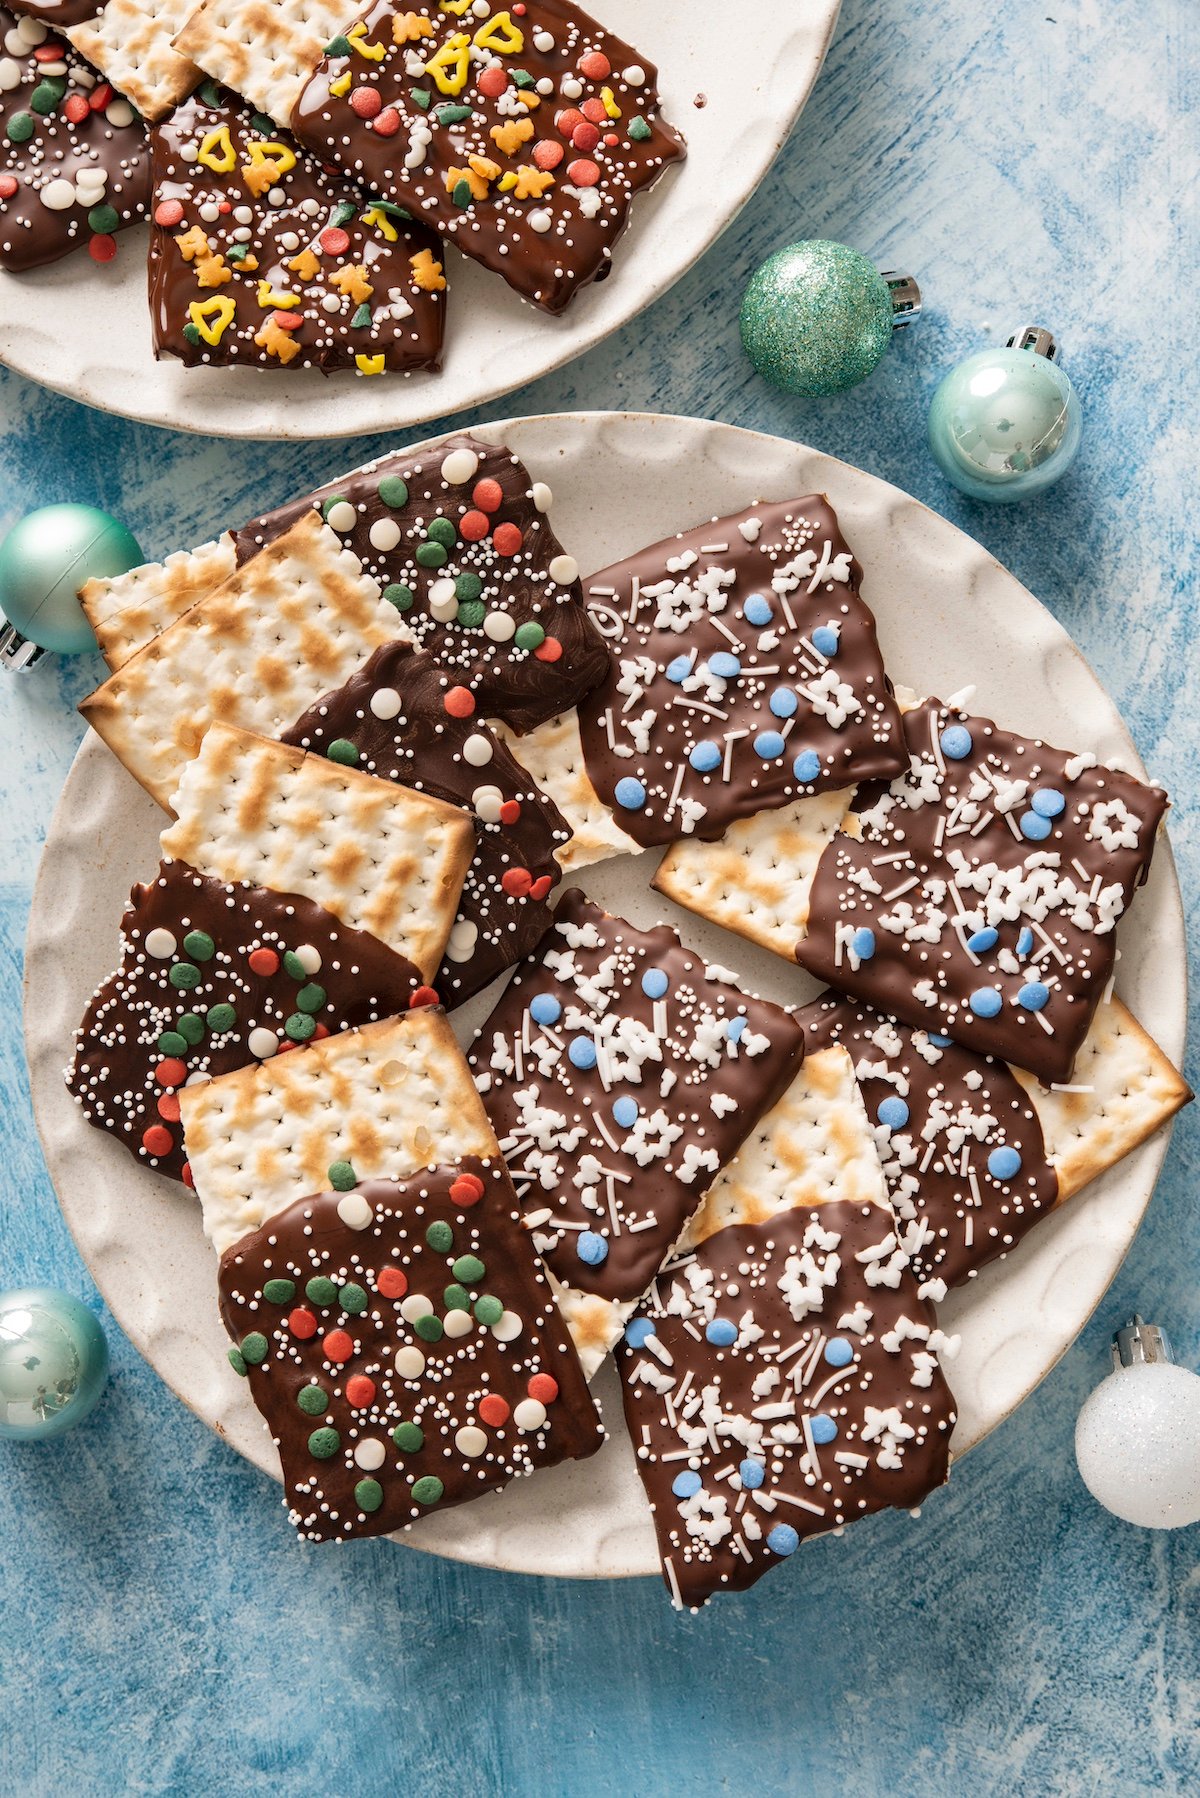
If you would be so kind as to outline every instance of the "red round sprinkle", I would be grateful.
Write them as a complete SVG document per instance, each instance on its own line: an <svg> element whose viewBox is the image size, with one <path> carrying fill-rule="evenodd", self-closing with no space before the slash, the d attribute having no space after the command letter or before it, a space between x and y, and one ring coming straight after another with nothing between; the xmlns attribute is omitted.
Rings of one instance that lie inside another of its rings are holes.
<svg viewBox="0 0 1200 1798"><path fill-rule="evenodd" d="M515 824L519 820L521 813L520 801L515 800L509 800L503 802L500 808L499 816L501 822L507 825Z"/></svg>
<svg viewBox="0 0 1200 1798"><path fill-rule="evenodd" d="M300 1306L291 1312L287 1320L289 1330L298 1340L309 1340L315 1335L319 1326L315 1314Z"/></svg>
<svg viewBox="0 0 1200 1798"><path fill-rule="evenodd" d="M480 1401L478 1412L482 1421L491 1427L498 1428L507 1422L510 1414L510 1408L505 1400L497 1394L489 1394Z"/></svg>
<svg viewBox="0 0 1200 1798"><path fill-rule="evenodd" d="M607 147L615 147L620 141L616 133L610 132L605 134L604 142Z"/></svg>
<svg viewBox="0 0 1200 1798"><path fill-rule="evenodd" d="M501 879L502 890L511 897L523 898L528 896L533 883L532 877L528 870L523 868L514 868L506 871Z"/></svg>
<svg viewBox="0 0 1200 1798"><path fill-rule="evenodd" d="M452 1202L459 1207L468 1208L479 1202L483 1198L485 1189L483 1181L475 1174L465 1173L457 1177L450 1186L449 1195Z"/></svg>
<svg viewBox="0 0 1200 1798"><path fill-rule="evenodd" d="M360 119L369 120L376 118L382 110L382 98L377 88L371 87L360 87L353 90L350 96L350 107Z"/></svg>
<svg viewBox="0 0 1200 1798"><path fill-rule="evenodd" d="M142 1145L151 1157L162 1157L168 1154L173 1146L173 1138L171 1132L162 1124L150 1126L143 1134Z"/></svg>
<svg viewBox="0 0 1200 1798"><path fill-rule="evenodd" d="M391 138L400 130L401 118L397 108L389 106L381 111L374 121L372 128L377 136L384 138Z"/></svg>
<svg viewBox="0 0 1200 1798"><path fill-rule="evenodd" d="M8 174L0 176L0 198L6 199L10 198L17 192L19 184L15 177Z"/></svg>
<svg viewBox="0 0 1200 1798"><path fill-rule="evenodd" d="M563 159L565 152L561 145L550 140L541 140L534 146L533 159L538 169L548 172L557 167Z"/></svg>
<svg viewBox="0 0 1200 1798"><path fill-rule="evenodd" d="M594 124L585 121L577 126L571 137L571 142L574 148L586 154L595 150L600 142L601 134Z"/></svg>
<svg viewBox="0 0 1200 1798"><path fill-rule="evenodd" d="M538 902L546 898L554 884L553 877L549 875L544 875L535 880L530 890L530 898Z"/></svg>
<svg viewBox="0 0 1200 1798"><path fill-rule="evenodd" d="M478 77L476 86L481 95L490 98L497 98L506 91L508 84L508 76L502 67L497 64L485 68Z"/></svg>
<svg viewBox="0 0 1200 1798"><path fill-rule="evenodd" d="M558 113L555 118L555 127L563 137L570 139L576 127L580 124L585 122L584 115L578 108L567 108Z"/></svg>
<svg viewBox="0 0 1200 1798"><path fill-rule="evenodd" d="M354 1351L353 1341L347 1331L336 1329L323 1336L322 1351L325 1358L338 1363L343 1363L351 1357Z"/></svg>
<svg viewBox="0 0 1200 1798"><path fill-rule="evenodd" d="M218 204L218 211L223 215L230 214L233 210L231 201L220 201Z"/></svg>
<svg viewBox="0 0 1200 1798"><path fill-rule="evenodd" d="M535 658L542 662L551 663L557 662L563 654L563 648L561 642L553 637L547 637L543 642L534 652Z"/></svg>
<svg viewBox="0 0 1200 1798"><path fill-rule="evenodd" d="M71 94L65 99L63 107L64 115L69 122L75 124L80 123L89 116L90 109L86 97L81 94Z"/></svg>
<svg viewBox="0 0 1200 1798"><path fill-rule="evenodd" d="M477 542L487 537L490 529L490 523L486 513L476 509L466 511L459 524L460 537L469 542Z"/></svg>
<svg viewBox="0 0 1200 1798"><path fill-rule="evenodd" d="M194 1177L190 1168L190 1163L185 1162L180 1171L180 1176L182 1183L190 1189L194 1190Z"/></svg>
<svg viewBox="0 0 1200 1798"><path fill-rule="evenodd" d="M167 1092L159 1095L156 1102L156 1109L160 1117L168 1123L175 1123L180 1121L181 1109L179 1098L175 1093Z"/></svg>
<svg viewBox="0 0 1200 1798"><path fill-rule="evenodd" d="M546 1405L552 1404L558 1398L559 1388L557 1381L547 1373L539 1373L530 1378L527 1385L527 1392L529 1397Z"/></svg>
<svg viewBox="0 0 1200 1798"><path fill-rule="evenodd" d="M317 1041L322 1040L330 1034L329 1027L318 1021L315 1028L313 1038L310 1040Z"/></svg>
<svg viewBox="0 0 1200 1798"><path fill-rule="evenodd" d="M380 1269L376 1278L376 1288L381 1296L391 1299L397 1299L403 1297L409 1287L407 1277L401 1268L389 1266Z"/></svg>
<svg viewBox="0 0 1200 1798"><path fill-rule="evenodd" d="M603 52L597 50L587 52L580 59L577 66L586 79L603 81L610 75L612 66L610 60Z"/></svg>
<svg viewBox="0 0 1200 1798"><path fill-rule="evenodd" d="M180 224L185 216L183 204L177 199L168 199L161 202L156 209L154 215L154 221L158 225L165 228L172 228Z"/></svg>
<svg viewBox="0 0 1200 1798"><path fill-rule="evenodd" d="M585 119L595 125L601 125L605 123L608 116L602 101L595 98L583 101L580 109Z"/></svg>
<svg viewBox="0 0 1200 1798"><path fill-rule="evenodd" d="M332 255L342 256L349 249L350 241L348 233L340 227L328 227L320 233L318 241L323 252Z"/></svg>
<svg viewBox="0 0 1200 1798"><path fill-rule="evenodd" d="M350 1406L355 1409L365 1409L373 1403L376 1395L376 1383L366 1375L359 1374L353 1376L346 1382L345 1395Z"/></svg>
<svg viewBox="0 0 1200 1798"><path fill-rule="evenodd" d="M499 482L491 478L484 478L477 483L473 490L472 498L475 506L485 513L490 514L498 510L503 500L503 492Z"/></svg>
<svg viewBox="0 0 1200 1798"><path fill-rule="evenodd" d="M271 977L278 972L280 965L280 957L275 951L268 948L258 948L249 955L249 967L254 974L263 977Z"/></svg>
<svg viewBox="0 0 1200 1798"><path fill-rule="evenodd" d="M155 1069L155 1078L158 1085L171 1090L185 1083L187 1076L187 1070L184 1062L176 1058L167 1058L160 1062Z"/></svg>
<svg viewBox="0 0 1200 1798"><path fill-rule="evenodd" d="M294 1040L284 1039L279 1042L276 1052L276 1057L293 1051L302 1046Z"/></svg>
<svg viewBox="0 0 1200 1798"><path fill-rule="evenodd" d="M511 557L516 556L522 548L523 538L520 528L514 523L506 522L498 525L493 532L492 539L495 550L500 556Z"/></svg>
<svg viewBox="0 0 1200 1798"><path fill-rule="evenodd" d="M440 998L435 989L429 986L419 986L412 994L409 1001L409 1008L414 1009L441 1004Z"/></svg>
<svg viewBox="0 0 1200 1798"><path fill-rule="evenodd" d="M596 185L600 180L600 171L595 162L581 157L570 164L567 171L570 182L575 186L587 188Z"/></svg>
<svg viewBox="0 0 1200 1798"><path fill-rule="evenodd" d="M93 89L89 97L89 107L94 112L104 111L112 102L115 96L114 88L106 82L100 84Z"/></svg>
<svg viewBox="0 0 1200 1798"><path fill-rule="evenodd" d="M59 40L51 38L42 43L34 52L34 60L40 63L61 60L66 52L66 45Z"/></svg>
<svg viewBox="0 0 1200 1798"><path fill-rule="evenodd" d="M109 263L116 257L118 248L115 240L110 234L96 233L89 241L89 253L92 260L98 263Z"/></svg>
<svg viewBox="0 0 1200 1798"><path fill-rule="evenodd" d="M518 17L524 17L527 9L524 0L520 0L520 2L512 7L512 13Z"/></svg>
<svg viewBox="0 0 1200 1798"><path fill-rule="evenodd" d="M451 716L459 719L471 717L475 713L476 707L475 699L469 688L460 685L449 688L445 694L443 702L445 711Z"/></svg>

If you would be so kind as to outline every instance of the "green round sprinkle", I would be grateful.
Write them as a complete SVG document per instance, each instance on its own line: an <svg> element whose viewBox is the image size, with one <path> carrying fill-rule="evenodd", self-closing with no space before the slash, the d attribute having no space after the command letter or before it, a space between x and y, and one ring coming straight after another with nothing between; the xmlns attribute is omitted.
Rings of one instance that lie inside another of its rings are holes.
<svg viewBox="0 0 1200 1798"><path fill-rule="evenodd" d="M314 1276L307 1281L305 1291L307 1298L315 1305L322 1307L331 1305L337 1298L338 1290L333 1281L324 1276Z"/></svg>
<svg viewBox="0 0 1200 1798"><path fill-rule="evenodd" d="M328 1426L324 1426L310 1433L308 1441L308 1448L313 1457L321 1460L328 1459L337 1453L340 1446L340 1436L337 1430Z"/></svg>
<svg viewBox="0 0 1200 1798"><path fill-rule="evenodd" d="M42 116L52 114L57 108L61 94L49 80L38 82L30 98L29 104L32 111Z"/></svg>
<svg viewBox="0 0 1200 1798"><path fill-rule="evenodd" d="M539 648L545 640L546 633L541 625L534 621L530 621L520 625L517 629L513 640L516 647L522 650L533 651Z"/></svg>
<svg viewBox="0 0 1200 1798"><path fill-rule="evenodd" d="M429 1225L425 1234L426 1243L432 1249L440 1253L448 1252L453 1244L453 1232L451 1226L444 1221L438 1220Z"/></svg>
<svg viewBox="0 0 1200 1798"><path fill-rule="evenodd" d="M460 1257L453 1262L452 1270L456 1280L464 1286L478 1286L484 1277L486 1270L485 1265L477 1256L469 1254Z"/></svg>
<svg viewBox="0 0 1200 1798"><path fill-rule="evenodd" d="M364 1478L357 1483L354 1489L354 1496L360 1510L366 1513L372 1513L378 1511L382 1505L384 1496L382 1486L373 1478Z"/></svg>
<svg viewBox="0 0 1200 1798"><path fill-rule="evenodd" d="M302 985L308 980L308 971L298 955L291 951L285 951L283 958L283 967L289 977Z"/></svg>
<svg viewBox="0 0 1200 1798"><path fill-rule="evenodd" d="M327 521L331 511L337 506L351 502L344 495L332 495L322 503L322 515Z"/></svg>
<svg viewBox="0 0 1200 1798"><path fill-rule="evenodd" d="M215 943L211 936L199 929L188 933L184 939L184 949L191 960L197 963L204 963L212 959L215 953Z"/></svg>
<svg viewBox="0 0 1200 1798"><path fill-rule="evenodd" d="M269 1303L281 1306L289 1303L295 1297L296 1285L292 1279L280 1277L268 1280L263 1287L263 1297Z"/></svg>
<svg viewBox="0 0 1200 1798"><path fill-rule="evenodd" d="M451 1284L444 1289L443 1296L444 1307L448 1310L457 1310L468 1311L470 1307L470 1298L468 1293L461 1285Z"/></svg>
<svg viewBox="0 0 1200 1798"><path fill-rule="evenodd" d="M101 204L89 209L88 220L89 229L95 233L108 234L114 232L120 225L120 215L111 205Z"/></svg>
<svg viewBox="0 0 1200 1798"><path fill-rule="evenodd" d="M382 503L390 508L397 509L405 506L409 498L409 490L403 479L398 476L392 475L383 478L378 485L378 496Z"/></svg>
<svg viewBox="0 0 1200 1798"><path fill-rule="evenodd" d="M14 114L8 119L6 127L6 134L9 141L15 143L25 143L32 137L35 127L35 121L29 113L22 111Z"/></svg>
<svg viewBox="0 0 1200 1798"><path fill-rule="evenodd" d="M445 517L438 517L433 520L426 533L428 540L448 548L453 547L457 541L458 533L456 528L451 520Z"/></svg>
<svg viewBox="0 0 1200 1798"><path fill-rule="evenodd" d="M425 1342L432 1343L440 1341L444 1333L444 1328L441 1320L434 1313L427 1313L415 1320L414 1327L417 1335Z"/></svg>
<svg viewBox="0 0 1200 1798"><path fill-rule="evenodd" d="M164 1055L175 1057L184 1055L189 1045L187 1039L178 1031L165 1031L158 1038L157 1046Z"/></svg>
<svg viewBox="0 0 1200 1798"><path fill-rule="evenodd" d="M241 1377L247 1377L247 1364L241 1351L235 1346L228 1349L228 1360L235 1372Z"/></svg>
<svg viewBox="0 0 1200 1798"><path fill-rule="evenodd" d="M483 583L480 577L474 572L465 572L457 577L455 583L455 590L456 598L460 601L472 601L480 598L483 592Z"/></svg>
<svg viewBox="0 0 1200 1798"><path fill-rule="evenodd" d="M316 1029L315 1021L309 1014L297 1012L290 1015L285 1024L285 1033L289 1039L295 1042L306 1042L314 1036Z"/></svg>
<svg viewBox="0 0 1200 1798"><path fill-rule="evenodd" d="M339 1160L330 1165L327 1175L331 1188L336 1191L343 1192L352 1190L357 1184L357 1177L351 1164L345 1160Z"/></svg>
<svg viewBox="0 0 1200 1798"><path fill-rule="evenodd" d="M410 609L414 602L414 595L411 588L403 583L392 583L385 587L383 597L395 606L397 610L404 612Z"/></svg>
<svg viewBox="0 0 1200 1798"><path fill-rule="evenodd" d="M459 624L467 628L479 628L483 624L486 613L486 605L481 601L468 601L459 603L457 611L457 620Z"/></svg>
<svg viewBox="0 0 1200 1798"><path fill-rule="evenodd" d="M351 1315L360 1315L366 1311L369 1303L369 1295L362 1286L354 1282L349 1282L341 1287L339 1295L340 1304L343 1311Z"/></svg>
<svg viewBox="0 0 1200 1798"><path fill-rule="evenodd" d="M268 1341L266 1336L260 1332L251 1332L242 1341L240 1345L242 1358L249 1366L259 1366L265 1360L268 1352Z"/></svg>
<svg viewBox="0 0 1200 1798"><path fill-rule="evenodd" d="M327 996L325 989L317 983L307 983L301 990L297 996L296 1003L298 1009L303 1012L314 1014L325 1007Z"/></svg>
<svg viewBox="0 0 1200 1798"><path fill-rule="evenodd" d="M168 975L169 983L178 990L192 990L200 984L202 977L200 969L191 962L178 962L172 966Z"/></svg>
<svg viewBox="0 0 1200 1798"><path fill-rule="evenodd" d="M328 1407L327 1397L324 1391L319 1385L311 1384L300 1390L297 1396L297 1404L304 1413L311 1416L323 1415Z"/></svg>
<svg viewBox="0 0 1200 1798"><path fill-rule="evenodd" d="M235 1027L237 1020L237 1014L233 1005L228 1003L219 1003L209 1008L206 1014L206 1022L210 1030L219 1033L226 1033Z"/></svg>
<svg viewBox="0 0 1200 1798"><path fill-rule="evenodd" d="M475 1316L478 1322L486 1326L491 1326L499 1322L503 1314L504 1307L501 1301L493 1295L485 1294L478 1299L473 1308Z"/></svg>
<svg viewBox="0 0 1200 1798"><path fill-rule="evenodd" d="M420 545L416 552L416 560L419 565L425 568L436 569L444 565L448 558L446 549L434 540Z"/></svg>
<svg viewBox="0 0 1200 1798"><path fill-rule="evenodd" d="M203 1040L205 1033L205 1023L197 1014L183 1014L177 1021L176 1026L178 1032L185 1040L186 1044L193 1046L197 1045Z"/></svg>
<svg viewBox="0 0 1200 1798"><path fill-rule="evenodd" d="M418 1452L424 1445L424 1433L416 1424L409 1422L402 1422L392 1430L392 1439L397 1449L405 1453Z"/></svg>
<svg viewBox="0 0 1200 1798"><path fill-rule="evenodd" d="M443 1482L435 1476L427 1475L417 1480L411 1490L412 1498L418 1503L424 1505L434 1504L442 1498L444 1491Z"/></svg>
<svg viewBox="0 0 1200 1798"><path fill-rule="evenodd" d="M337 739L328 746L327 755L328 759L345 766L356 766L359 760L359 753L355 745L346 739Z"/></svg>

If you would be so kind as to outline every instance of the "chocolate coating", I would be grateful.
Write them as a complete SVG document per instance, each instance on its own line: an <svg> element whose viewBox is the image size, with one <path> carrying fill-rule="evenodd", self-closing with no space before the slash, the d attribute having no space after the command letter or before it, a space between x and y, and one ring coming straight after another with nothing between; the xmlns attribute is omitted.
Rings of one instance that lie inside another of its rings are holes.
<svg viewBox="0 0 1200 1798"><path fill-rule="evenodd" d="M563 895L541 949L520 968L474 1041L468 1059L529 1220L539 1218L534 1241L561 1282L620 1302L642 1295L711 1183L790 1082L803 1055L802 1031L791 1013L742 993L733 978L719 978L664 924L646 932L612 916L573 889ZM529 1006L552 999L560 1016L540 1024ZM605 1246L600 1261L585 1260L581 1244L596 1252L597 1240Z"/></svg>
<svg viewBox="0 0 1200 1798"><path fill-rule="evenodd" d="M122 923L120 967L94 994L77 1033L75 1056L66 1081L91 1124L111 1132L136 1158L174 1179L185 1179L186 1156L175 1089L188 1079L221 1075L261 1059L249 1045L252 1031L265 1029L290 1048L301 1047L307 1019L316 1038L404 1011L421 978L414 966L368 934L347 927L310 900L248 885L231 885L202 874L184 862L164 861L154 882L134 886ZM280 964L274 973L255 973L248 958L259 949L274 951ZM206 934L215 946L211 956L192 955L184 941L192 931ZM205 1017L216 1006L232 1006L236 1020L226 1028L211 1028ZM160 1044L165 1032L180 1036L179 1019L191 1017L196 1041ZM284 956L302 950L316 950L303 971L289 972ZM168 933L177 947L159 955L146 945L154 932ZM200 976L192 985L176 986L181 966Z"/></svg>
<svg viewBox="0 0 1200 1798"><path fill-rule="evenodd" d="M809 931L795 952L801 966L882 1011L1029 1070L1045 1084L1066 1081L1114 969L1116 922L1147 875L1167 795L1125 773L1000 729L993 723L929 700L903 719L911 767L897 782L860 787L848 818L823 854L813 880ZM853 948L859 929L871 939L865 957Z"/></svg>
<svg viewBox="0 0 1200 1798"><path fill-rule="evenodd" d="M96 17L103 9L105 0L11 0L11 10L18 14L27 15L63 29L84 23Z"/></svg>
<svg viewBox="0 0 1200 1798"><path fill-rule="evenodd" d="M581 287L610 273L612 248L626 227L632 198L685 153L682 138L658 118L657 70L569 0L528 0L520 16L497 9L488 17L422 13L380 0L335 40L301 95L291 117L297 136L318 154L338 163L372 192L397 200L544 310L559 314ZM358 45L382 48L382 57L369 56Z"/></svg>
<svg viewBox="0 0 1200 1798"><path fill-rule="evenodd" d="M821 791L898 773L907 765L899 713L883 665L873 616L859 596L861 572L824 497L757 505L664 540L585 582L592 613L608 640L613 661L608 677L580 706L580 726L589 778L625 830L642 845L666 844L686 834L717 839L735 819Z"/></svg>
<svg viewBox="0 0 1200 1798"><path fill-rule="evenodd" d="M291 1518L302 1538L318 1541L385 1534L539 1469L596 1452L605 1435L551 1290L521 1223L512 1187L502 1163L465 1158L459 1166L436 1168L397 1182L377 1180L299 1201L224 1254L219 1276L221 1314L254 1397L279 1449ZM350 1200L370 1207L361 1229L347 1224L338 1210ZM464 1176L479 1200L457 1202ZM399 1371L398 1351L412 1360L412 1375ZM416 1426L417 1435L392 1435L402 1425ZM423 1316L412 1302L425 1294ZM329 1283L306 1291L312 1279Z"/></svg>
<svg viewBox="0 0 1200 1798"><path fill-rule="evenodd" d="M478 716L499 718L520 734L570 708L607 674L609 655L584 606L575 563L564 552L545 513L553 497L510 450L457 433L417 453L401 451L368 464L302 498L258 518L235 533L239 563L276 538L310 505L319 507L338 533L396 602L409 629L455 679L473 690ZM344 529L333 502L345 500L358 516ZM442 471L448 464L456 475L470 464L471 474L451 481ZM436 532L452 537L449 545L436 542ZM522 646L527 636L538 646Z"/></svg>
<svg viewBox="0 0 1200 1798"><path fill-rule="evenodd" d="M489 727L474 716L456 717L446 710L445 697L451 682L433 657L399 641L377 650L343 687L317 701L284 735L283 741L326 753L335 742L345 760L345 745L353 745L360 769L473 811L477 828L476 855L465 880L457 918L435 985L448 1005L460 1004L535 947L552 918L546 899L561 877L554 850L570 835L559 810Z"/></svg>
<svg viewBox="0 0 1200 1798"><path fill-rule="evenodd" d="M914 1507L947 1478L954 1400L936 1357L946 1345L908 1270L892 1285L870 1277L880 1263L857 1258L891 1237L889 1216L877 1208L834 1202L816 1208L781 1213L758 1225L726 1227L660 1278L617 1353L628 1426L654 1519L667 1585L680 1604L697 1608L716 1592L741 1590L755 1583L803 1540L889 1506ZM737 1333L728 1347L708 1340L709 1330ZM648 1324L653 1346L633 1346ZM690 1494L673 1490L682 1477L697 1488ZM781 1525L795 1537L772 1534Z"/></svg>

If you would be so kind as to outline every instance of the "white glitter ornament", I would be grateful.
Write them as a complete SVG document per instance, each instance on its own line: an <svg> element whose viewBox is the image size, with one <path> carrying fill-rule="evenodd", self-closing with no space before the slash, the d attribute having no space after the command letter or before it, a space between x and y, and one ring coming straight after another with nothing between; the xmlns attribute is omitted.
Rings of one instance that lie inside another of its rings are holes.
<svg viewBox="0 0 1200 1798"><path fill-rule="evenodd" d="M1175 1363L1165 1332L1137 1316L1115 1335L1112 1348L1113 1372L1094 1390L1079 1414L1075 1437L1076 1458L1083 1481L1097 1501L1121 1519L1144 1528L1171 1529L1200 1522L1200 1375Z"/></svg>

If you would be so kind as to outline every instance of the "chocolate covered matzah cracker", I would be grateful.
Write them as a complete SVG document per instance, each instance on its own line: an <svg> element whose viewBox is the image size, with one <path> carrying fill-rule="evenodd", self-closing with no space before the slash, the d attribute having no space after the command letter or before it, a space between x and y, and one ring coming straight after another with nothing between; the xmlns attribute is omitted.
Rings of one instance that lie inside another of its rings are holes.
<svg viewBox="0 0 1200 1798"><path fill-rule="evenodd" d="M460 1004L535 947L552 918L546 899L560 878L554 850L568 835L558 809L475 711L469 690L454 684L432 656L397 642L381 649L341 688L323 697L283 736L285 740L375 776L426 792L472 812L478 833L474 860L467 874L444 961L434 983L447 1004Z"/></svg>
<svg viewBox="0 0 1200 1798"><path fill-rule="evenodd" d="M802 1051L802 1031L783 1009L740 992L735 975L688 950L667 926L641 931L571 891L564 895L541 948L516 974L471 1047L469 1062L514 1178L534 1239L558 1284L577 1345L590 1373L618 1337L622 1318L651 1281L715 1177L790 1080Z"/></svg>
<svg viewBox="0 0 1200 1798"><path fill-rule="evenodd" d="M244 363L267 369L355 370L362 375L433 368L440 362L446 295L436 236L390 203L372 201L344 177L323 167L285 131L210 81L151 132L153 192L149 282L155 353L175 355L190 365Z"/></svg>
<svg viewBox="0 0 1200 1798"><path fill-rule="evenodd" d="M183 100L200 78L200 70L172 44L193 8L194 0L107 0L91 9L94 16L69 24L66 33L72 42L105 76L150 122L162 117Z"/></svg>
<svg viewBox="0 0 1200 1798"><path fill-rule="evenodd" d="M330 41L350 16L344 0L203 0L178 36L177 46L207 73L241 95L284 128L290 124L292 108Z"/></svg>
<svg viewBox="0 0 1200 1798"><path fill-rule="evenodd" d="M232 536L228 533L191 551L176 551L159 563L143 564L119 576L89 579L79 591L80 604L95 632L103 658L114 673L199 600L206 597L236 571L236 554Z"/></svg>
<svg viewBox="0 0 1200 1798"><path fill-rule="evenodd" d="M944 1338L897 1241L866 1116L845 1051L835 1048L808 1055L794 1082L716 1181L685 1236L684 1252L663 1272L626 1328L619 1359L629 1431L653 1514L666 1583L676 1605L697 1608L717 1592L744 1589L793 1553L805 1537L834 1529L886 1506L913 1507L947 1477L955 1407L938 1360L957 1346Z"/></svg>

